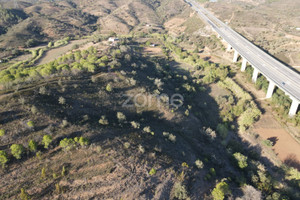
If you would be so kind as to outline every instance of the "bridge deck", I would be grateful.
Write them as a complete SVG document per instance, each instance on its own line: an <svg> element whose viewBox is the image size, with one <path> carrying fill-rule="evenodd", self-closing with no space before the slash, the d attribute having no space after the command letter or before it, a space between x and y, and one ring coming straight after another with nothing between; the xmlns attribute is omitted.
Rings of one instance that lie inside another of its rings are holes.
<svg viewBox="0 0 300 200"><path fill-rule="evenodd" d="M277 86L292 98L300 101L300 74L277 60L268 54L239 34L233 30L227 25L203 8L197 3L191 0L186 0L192 7L193 9L197 11L201 18L211 25L214 30L230 45L244 58L255 68L261 73L270 81L274 82Z"/></svg>

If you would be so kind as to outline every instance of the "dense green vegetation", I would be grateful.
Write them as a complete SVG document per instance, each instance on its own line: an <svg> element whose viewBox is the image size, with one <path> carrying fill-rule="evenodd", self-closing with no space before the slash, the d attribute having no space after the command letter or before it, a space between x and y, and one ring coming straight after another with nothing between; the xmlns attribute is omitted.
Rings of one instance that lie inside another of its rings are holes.
<svg viewBox="0 0 300 200"><path fill-rule="evenodd" d="M298 112L296 116L292 118L291 119L288 115L291 104L291 100L288 95L285 94L281 89L277 88L276 88L272 96L272 98L271 102L273 106L273 108L277 111L278 115L282 120L294 123L295 127L300 125L300 112ZM256 88L264 91L267 92L268 87L269 83L267 79L264 76L260 75L257 80L255 84ZM246 69L246 75L249 82L251 81L252 74L253 72L253 68L249 67L247 68Z"/></svg>

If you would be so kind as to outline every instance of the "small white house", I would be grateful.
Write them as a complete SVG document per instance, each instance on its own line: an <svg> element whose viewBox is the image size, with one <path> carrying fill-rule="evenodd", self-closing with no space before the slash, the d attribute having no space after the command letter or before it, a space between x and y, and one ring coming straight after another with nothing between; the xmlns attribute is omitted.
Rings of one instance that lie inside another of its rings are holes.
<svg viewBox="0 0 300 200"><path fill-rule="evenodd" d="M119 38L111 37L107 40L110 42L118 42L119 40Z"/></svg>

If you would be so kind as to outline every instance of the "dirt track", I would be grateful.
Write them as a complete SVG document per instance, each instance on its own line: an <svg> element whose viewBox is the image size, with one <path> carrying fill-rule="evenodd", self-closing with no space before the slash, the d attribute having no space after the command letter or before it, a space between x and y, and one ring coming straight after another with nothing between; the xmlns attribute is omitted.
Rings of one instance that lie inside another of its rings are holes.
<svg viewBox="0 0 300 200"><path fill-rule="evenodd" d="M73 49L72 48L72 47L77 44L78 45L82 44L87 41L87 39L84 39L80 40L76 40L72 41L68 44L64 46L52 49L46 52L44 56L38 61L37 65L40 65L45 64L54 60L64 54Z"/></svg>

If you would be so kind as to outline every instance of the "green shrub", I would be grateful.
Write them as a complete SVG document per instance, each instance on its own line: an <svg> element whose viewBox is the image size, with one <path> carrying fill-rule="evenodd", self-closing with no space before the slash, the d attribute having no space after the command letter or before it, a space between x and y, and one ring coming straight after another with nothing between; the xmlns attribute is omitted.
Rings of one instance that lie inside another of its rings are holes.
<svg viewBox="0 0 300 200"><path fill-rule="evenodd" d="M222 124L218 124L217 127L216 131L220 134L220 135L224 140L226 138L228 134L228 130L226 125Z"/></svg>
<svg viewBox="0 0 300 200"><path fill-rule="evenodd" d="M63 97L59 97L59 101L58 99L59 104L64 105L66 103L66 99Z"/></svg>
<svg viewBox="0 0 300 200"><path fill-rule="evenodd" d="M40 161L42 158L42 153L43 152L39 151L37 153L36 151L36 156Z"/></svg>
<svg viewBox="0 0 300 200"><path fill-rule="evenodd" d="M27 124L28 127L33 128L35 124L34 123L33 121L28 121Z"/></svg>
<svg viewBox="0 0 300 200"><path fill-rule="evenodd" d="M132 120L131 125L132 127L136 129L139 129L140 127L140 123L133 121Z"/></svg>
<svg viewBox="0 0 300 200"><path fill-rule="evenodd" d="M205 181L207 181L211 179L212 178L210 174L208 173L207 173L204 178Z"/></svg>
<svg viewBox="0 0 300 200"><path fill-rule="evenodd" d="M30 200L30 197L28 193L22 188L21 187L21 192L19 196L21 200Z"/></svg>
<svg viewBox="0 0 300 200"><path fill-rule="evenodd" d="M5 130L4 129L0 129L0 137L4 136L5 134Z"/></svg>
<svg viewBox="0 0 300 200"><path fill-rule="evenodd" d="M107 92L111 92L112 91L112 87L111 84L107 84L106 89Z"/></svg>
<svg viewBox="0 0 300 200"><path fill-rule="evenodd" d="M62 168L61 175L64 176L66 175L66 169L64 165Z"/></svg>
<svg viewBox="0 0 300 200"><path fill-rule="evenodd" d="M150 174L151 176L156 174L156 169L152 168L151 169L149 172L149 176Z"/></svg>
<svg viewBox="0 0 300 200"><path fill-rule="evenodd" d="M56 183L55 186L55 191L58 195L59 194L62 192L62 189L59 184L60 183Z"/></svg>
<svg viewBox="0 0 300 200"><path fill-rule="evenodd" d="M234 153L233 155L236 160L239 167L239 168L243 169L247 167L248 166L247 161L248 158L242 154L238 152Z"/></svg>
<svg viewBox="0 0 300 200"><path fill-rule="evenodd" d="M198 169L202 169L204 166L203 162L200 160L198 158L195 162L195 164Z"/></svg>
<svg viewBox="0 0 300 200"><path fill-rule="evenodd" d="M38 145L34 140L30 140L28 143L28 147L31 152L36 152L37 150Z"/></svg>
<svg viewBox="0 0 300 200"><path fill-rule="evenodd" d="M185 114L187 116L189 116L189 111L190 110L186 109Z"/></svg>
<svg viewBox="0 0 300 200"><path fill-rule="evenodd" d="M214 168L210 168L210 171L209 169L211 176L216 176L216 172Z"/></svg>
<svg viewBox="0 0 300 200"><path fill-rule="evenodd" d="M143 154L145 152L145 148L141 145L139 145L138 148L139 152L141 152Z"/></svg>
<svg viewBox="0 0 300 200"><path fill-rule="evenodd" d="M290 167L287 171L286 175L286 179L290 180L294 180L299 181L300 179L300 173L296 168Z"/></svg>
<svg viewBox="0 0 300 200"><path fill-rule="evenodd" d="M128 142L125 142L124 144L124 148L127 149L132 145Z"/></svg>
<svg viewBox="0 0 300 200"><path fill-rule="evenodd" d="M10 148L11 150L12 155L17 159L21 159L22 154L24 153L24 149L23 145L19 144L12 144Z"/></svg>
<svg viewBox="0 0 300 200"><path fill-rule="evenodd" d="M8 158L6 152L2 150L0 150L0 162L3 168L4 168L7 162L8 162Z"/></svg>
<svg viewBox="0 0 300 200"><path fill-rule="evenodd" d="M52 137L49 135L44 135L42 140L42 144L43 144L45 149L48 149L50 144L52 141Z"/></svg>
<svg viewBox="0 0 300 200"><path fill-rule="evenodd" d="M46 178L46 171L44 166L41 171L41 178L44 179Z"/></svg>
<svg viewBox="0 0 300 200"><path fill-rule="evenodd" d="M229 78L225 78L225 80L221 82L219 82L220 85L228 89L234 93L239 99L250 100L252 99L250 94L249 94L246 92L233 80Z"/></svg>
<svg viewBox="0 0 300 200"><path fill-rule="evenodd" d="M189 165L185 162L184 162L180 165L183 167L189 168Z"/></svg>
<svg viewBox="0 0 300 200"><path fill-rule="evenodd" d="M272 147L274 145L273 142L267 139L267 140L262 141L263 143L264 144L269 147Z"/></svg>
<svg viewBox="0 0 300 200"><path fill-rule="evenodd" d="M126 121L126 116L121 112L117 112L117 118L120 123L124 123L122 122Z"/></svg>
<svg viewBox="0 0 300 200"><path fill-rule="evenodd" d="M87 146L89 144L89 140L87 138L81 137L80 137L78 142L80 145L81 146Z"/></svg>
<svg viewBox="0 0 300 200"><path fill-rule="evenodd" d="M99 123L102 125L108 125L109 124L107 118L106 120L106 116L104 115L100 117L102 118L99 120Z"/></svg>
<svg viewBox="0 0 300 200"><path fill-rule="evenodd" d="M172 134L169 134L168 139L173 143L177 142L176 141L176 136Z"/></svg>
<svg viewBox="0 0 300 200"><path fill-rule="evenodd" d="M167 138L169 137L170 133L168 132L163 132L163 136Z"/></svg>
<svg viewBox="0 0 300 200"><path fill-rule="evenodd" d="M214 189L213 188L212 195L214 200L224 200L226 194L231 194L231 192L229 188L229 186L226 182L222 181L223 182L218 183Z"/></svg>
<svg viewBox="0 0 300 200"><path fill-rule="evenodd" d="M64 128L68 125L68 121L66 120L62 120L62 122L61 127Z"/></svg>
<svg viewBox="0 0 300 200"><path fill-rule="evenodd" d="M53 46L53 42L49 42L48 45L49 49L50 48Z"/></svg>
<svg viewBox="0 0 300 200"><path fill-rule="evenodd" d="M59 146L65 150L68 151L72 149L75 145L75 141L71 138L64 138L64 139L60 141Z"/></svg>
<svg viewBox="0 0 300 200"><path fill-rule="evenodd" d="M36 106L32 106L31 109L32 114L36 115L35 114L39 111L38 110Z"/></svg>
<svg viewBox="0 0 300 200"><path fill-rule="evenodd" d="M261 115L261 111L257 108L254 102L252 102L251 101L250 106L244 113L242 113L238 120L238 123L241 130L244 131L248 128L257 120L258 120Z"/></svg>
<svg viewBox="0 0 300 200"><path fill-rule="evenodd" d="M181 182L176 182L178 183L175 183L173 187L173 191L174 197L180 200L187 199L188 197L187 191L184 185L183 186Z"/></svg>
<svg viewBox="0 0 300 200"><path fill-rule="evenodd" d="M147 133L151 133L151 131L150 126L147 126L143 128L143 131Z"/></svg>

